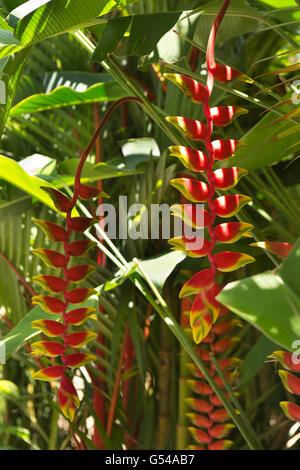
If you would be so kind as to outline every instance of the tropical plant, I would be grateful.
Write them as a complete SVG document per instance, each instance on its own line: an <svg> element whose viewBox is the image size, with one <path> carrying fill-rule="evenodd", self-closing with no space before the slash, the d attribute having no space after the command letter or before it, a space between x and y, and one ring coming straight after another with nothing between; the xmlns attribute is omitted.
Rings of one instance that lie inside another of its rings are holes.
<svg viewBox="0 0 300 470"><path fill-rule="evenodd" d="M0 127L2 131L0 229L0 360L4 348L7 362L0 367L0 440L2 448L33 449L247 449L299 448L299 407L293 396L299 394L297 350L300 331L299 312L299 183L296 169L299 164L298 60L299 6L294 0L222 0L110 1L104 0L36 1L3 0L1 4L0 87ZM152 204L171 206L174 218L198 230L194 236L163 235L163 218L159 218L160 240L142 237L143 224L153 227ZM99 210L106 198L118 211L115 236L107 236L105 214ZM124 195L128 206L143 204L125 217ZM282 363L278 378L269 361ZM124 226L130 236L119 236Z"/></svg>

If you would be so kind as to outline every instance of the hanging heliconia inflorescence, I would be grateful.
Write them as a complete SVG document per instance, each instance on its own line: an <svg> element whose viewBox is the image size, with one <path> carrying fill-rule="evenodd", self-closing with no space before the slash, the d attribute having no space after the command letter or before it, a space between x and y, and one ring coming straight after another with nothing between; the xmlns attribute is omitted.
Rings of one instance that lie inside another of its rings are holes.
<svg viewBox="0 0 300 470"><path fill-rule="evenodd" d="M34 276L33 280L41 285L50 295L37 295L32 298L32 302L41 306L46 313L60 315L59 320L45 319L36 320L32 322L32 327L42 331L51 340L34 342L31 346L33 355L43 355L51 358L60 357L59 363L51 365L34 373L32 378L49 381L59 380L58 399L62 410L67 419L74 420L75 407L79 406L79 397L71 379L70 369L78 368L95 359L93 355L82 352L77 352L77 349L95 338L98 334L88 331L82 330L70 332L70 325L80 325L95 313L95 308L79 306L97 291L90 288L73 286L83 281L96 268L87 264L78 264L70 267L71 257L81 257L96 244L88 239L71 241L72 232L83 232L98 220L91 217L73 217L72 213L78 198L86 200L99 196L99 190L91 186L80 183L80 170L75 181L73 198L71 199L60 191L50 187L42 187L52 199L57 209L66 215L66 223L64 227L46 220L35 220L36 224L42 229L50 240L61 243L63 254L57 251L41 248L33 250L34 254L38 256L49 266L61 270L61 276L43 275ZM57 340L52 340L54 336Z"/></svg>
<svg viewBox="0 0 300 470"><path fill-rule="evenodd" d="M227 450L233 445L232 441L227 438L234 426L230 421L229 415L222 403L208 383L199 369L192 363L187 362L184 366L185 372L185 380L189 390L189 395L184 399L189 411L185 414L191 424L187 428L194 442L186 447L192 450ZM232 384L237 380L241 363L241 359L234 357L221 357L226 353L241 339L237 336L233 336L233 330L240 325L240 321L232 316L226 307L222 307L217 322L213 325L209 334L195 350L200 359L204 362L210 375L218 386L225 394L228 399L229 397L224 389L224 384L217 372L214 365L211 361L210 355L211 351L217 359L219 367L223 372L228 383ZM187 297L182 300L182 307L181 326L189 333L189 321L190 301Z"/></svg>
<svg viewBox="0 0 300 470"><path fill-rule="evenodd" d="M292 353L287 351L276 351L269 357L280 363L283 369L279 369L278 373L286 390L290 393L300 397L300 377L294 374L300 374L300 362L299 357L296 353ZM294 403L287 401L281 401L280 405L284 412L287 417L292 420L300 421L300 404Z"/></svg>
<svg viewBox="0 0 300 470"><path fill-rule="evenodd" d="M209 239L190 240L184 236L174 238L168 241L174 248L185 251L188 256L195 257L207 256L211 267L197 273L183 285L180 294L180 298L196 295L190 312L190 320L194 341L198 344L207 336L218 317L221 306L216 298L222 287L216 282L216 274L232 271L254 261L254 258L246 254L233 251L223 251L214 253L215 243L233 243L244 236L250 236L249 231L254 227L250 224L241 222L227 222L215 225L216 216L227 218L235 214L252 199L246 195L234 194L216 197L216 189L220 192L233 188L238 182L240 178L247 174L247 170L237 167L232 167L213 170L214 162L226 160L233 156L237 148L244 144L236 139L212 140L213 126L225 126L229 124L238 116L247 112L245 109L233 106L210 107L209 100L212 93L215 79L224 83L234 79L246 79L243 74L227 66L214 62L214 46L216 34L229 3L225 1L218 15L214 21L208 42L207 51L207 79L206 86L187 76L165 73L165 78L170 80L180 87L183 92L193 101L197 103L202 103L206 124L199 121L183 117L173 116L165 118L182 132L185 137L196 142L205 142L205 152L192 148L181 146L173 146L169 148L171 155L179 158L186 168L195 172L206 175L206 182L193 178L178 178L171 180L171 184L180 191L185 198L193 203L207 203L207 210L202 210L196 205L177 206L182 208L174 213L195 228L206 228ZM202 220L198 216L201 211L203 223L201 227L195 227L195 221Z"/></svg>

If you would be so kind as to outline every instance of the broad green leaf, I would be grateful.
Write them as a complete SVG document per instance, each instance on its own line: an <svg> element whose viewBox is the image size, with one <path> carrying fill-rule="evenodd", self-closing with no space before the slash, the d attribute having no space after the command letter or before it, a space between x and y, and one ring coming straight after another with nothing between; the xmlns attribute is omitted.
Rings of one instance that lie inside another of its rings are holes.
<svg viewBox="0 0 300 470"><path fill-rule="evenodd" d="M29 175L17 162L10 158L0 155L0 179L3 179L13 185L16 186L25 192L35 197L42 202L57 212L57 210L54 205L51 198L46 192L41 189L41 186L47 186L52 187L49 183L35 176Z"/></svg>
<svg viewBox="0 0 300 470"><path fill-rule="evenodd" d="M243 360L239 382L238 387L242 386L258 373L262 368L268 359L268 357L277 347L275 343L271 341L265 336L261 335L255 344L251 349Z"/></svg>
<svg viewBox="0 0 300 470"><path fill-rule="evenodd" d="M245 0L231 0L231 1L216 37L216 45L234 37L258 30L260 26L259 17L257 10L249 6L249 3ZM217 0L199 7L194 12L201 11L201 14L195 31L194 40L202 47L206 47L207 42L212 23L220 8L223 2L222 0Z"/></svg>
<svg viewBox="0 0 300 470"><path fill-rule="evenodd" d="M267 272L260 274L227 284L218 296L218 300L238 315L261 331L269 338L276 343L291 351L293 342L299 338L300 332L300 286L299 273L300 251L300 238L294 248L278 270L274 272Z"/></svg>
<svg viewBox="0 0 300 470"><path fill-rule="evenodd" d="M115 51L118 56L129 56L133 55L141 57L141 63L152 63L161 60L168 62L173 62L178 60L188 51L188 45L181 40L173 31L175 30L190 37L192 36L197 20L197 14L190 18L186 18L188 11L176 11L172 12L166 12L137 15L109 20L101 38L91 58L91 61L100 61L104 59L108 53L113 52L121 40L121 46ZM130 30L129 37L124 37L125 30Z"/></svg>
<svg viewBox="0 0 300 470"><path fill-rule="evenodd" d="M218 296L218 300L247 322L251 324L273 341L288 350L292 352L292 343L300 337L300 314L296 311L294 303L286 289L280 277L272 273L266 273L261 274L238 281L227 284L226 286Z"/></svg>
<svg viewBox="0 0 300 470"><path fill-rule="evenodd" d="M115 9L120 9L137 0L85 0L84 4L79 0L56 0L36 2L36 0L30 0L10 13L9 18L9 23L15 25L15 36L25 46L36 43L47 38L75 29L79 29L87 25L90 21ZM44 3L44 5L37 7L40 3Z"/></svg>
<svg viewBox="0 0 300 470"><path fill-rule="evenodd" d="M144 260L139 262L142 268L158 290L162 291L164 285L167 279L175 268L182 260L186 258L185 252L177 251L172 252L164 253L150 259Z"/></svg>
<svg viewBox="0 0 300 470"><path fill-rule="evenodd" d="M20 102L10 110L10 117L14 117L19 115L28 113L30 114L41 111L75 105L106 101L114 101L127 96L126 92L113 80L109 82L99 83L90 87L85 91L76 91L69 87L58 87L49 94L41 93L33 95Z"/></svg>
<svg viewBox="0 0 300 470"><path fill-rule="evenodd" d="M46 319L57 320L61 315L50 314L46 313L40 306L36 306L1 340L5 343L6 353L6 357L10 356L23 346L25 342L32 338L40 333L40 331L31 327L31 321L42 319ZM98 308L98 296L92 296L85 302L80 306L87 307L91 307ZM73 308L73 306L69 306L69 310Z"/></svg>
<svg viewBox="0 0 300 470"><path fill-rule="evenodd" d="M63 33L106 21L105 19L100 20L99 16L104 15L115 9L120 9L138 0L86 0L83 5L81 0L68 0L67 2L63 0L30 0L23 3L9 13L8 19L9 25L14 28L14 37L11 36L3 38L3 45L0 49L0 58L10 55L25 47L35 44L45 39L50 38ZM5 26L4 29L9 29Z"/></svg>
<svg viewBox="0 0 300 470"><path fill-rule="evenodd" d="M264 117L242 137L240 140L247 144L247 146L239 149L234 157L227 163L221 166L239 166L246 169L251 170L264 167L272 163L280 161L283 158L289 155L287 148L293 144L297 144L293 151L293 152L300 148L299 138L297 133L283 137L278 140L273 140L277 135L291 128L294 124L289 121L284 121L265 127L279 117L278 115L271 111Z"/></svg>
<svg viewBox="0 0 300 470"><path fill-rule="evenodd" d="M7 118L15 96L17 86L21 77L23 70L30 52L30 50L26 50L15 54L7 59L0 62L5 62L4 66L1 70L2 74L0 84L0 136L1 136L5 126Z"/></svg>
<svg viewBox="0 0 300 470"><path fill-rule="evenodd" d="M113 178L141 173L144 173L143 169L137 168L137 163L141 164L145 162L145 158L139 161L135 158L128 158L125 160L118 157L108 161L107 163L104 162L94 165L88 162L85 163L82 173L82 177L81 180L83 183L95 181L101 179ZM70 159L59 166L62 177L67 184L72 184L78 164L78 159Z"/></svg>

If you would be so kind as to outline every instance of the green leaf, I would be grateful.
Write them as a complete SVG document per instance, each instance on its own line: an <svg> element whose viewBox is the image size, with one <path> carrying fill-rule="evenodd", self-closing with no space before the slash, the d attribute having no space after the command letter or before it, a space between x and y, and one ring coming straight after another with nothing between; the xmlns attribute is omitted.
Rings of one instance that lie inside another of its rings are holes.
<svg viewBox="0 0 300 470"><path fill-rule="evenodd" d="M41 111L75 105L107 101L115 101L128 95L126 93L114 80L96 84L90 87L86 91L78 92L69 87L59 87L50 93L49 94L43 93L35 94L25 99L12 108L10 112L10 117L14 117L19 115L28 113L30 114Z"/></svg>
<svg viewBox="0 0 300 470"><path fill-rule="evenodd" d="M104 162L94 165L88 162L85 163L82 173L81 182L85 183L104 179L113 178L141 173L143 173L144 169L137 169L137 163L144 163L145 159L138 162L134 159L132 160L128 158L125 162L124 159L118 157L110 160L106 163ZM59 166L62 177L67 184L72 184L78 164L78 159L70 159Z"/></svg>
<svg viewBox="0 0 300 470"><path fill-rule="evenodd" d="M257 10L249 6L248 2L245 0L231 0L231 1L216 37L216 44L222 43L227 40L240 35L258 30L260 26L258 19L259 18ZM194 10L196 12L201 11L202 15L200 17L195 31L194 40L202 47L206 47L207 42L212 23L220 8L224 0L216 0Z"/></svg>
<svg viewBox="0 0 300 470"><path fill-rule="evenodd" d="M32 445L30 438L30 431L27 429L22 427L16 426L9 426L2 424L0 424L0 433L9 434L11 434L16 436L20 438L25 442L30 445Z"/></svg>
<svg viewBox="0 0 300 470"><path fill-rule="evenodd" d="M189 46L180 39L172 30L175 30L192 37L197 20L198 14L186 19L188 11L175 11L173 12L166 12L137 15L130 17L118 18L109 20L101 38L91 58L91 61L100 61L104 59L108 53L115 52L120 56L129 56L133 55L141 57L141 64L153 63L162 60L169 62L174 62L187 53ZM124 33L130 28L130 33L129 37L124 38ZM121 42L121 46L115 51L116 46Z"/></svg>
<svg viewBox="0 0 300 470"><path fill-rule="evenodd" d="M29 50L16 53L14 56L0 62L5 62L4 66L1 70L2 74L0 84L0 136L2 135L11 106L15 96L17 86L21 77L23 70L30 52Z"/></svg>
<svg viewBox="0 0 300 470"><path fill-rule="evenodd" d="M10 398L19 398L20 394L20 391L17 385L14 383L8 380L0 380L0 397L3 398L9 397Z"/></svg>
<svg viewBox="0 0 300 470"><path fill-rule="evenodd" d="M247 147L240 148L232 159L230 159L230 163L227 163L221 166L239 166L246 169L251 170L264 167L272 163L280 161L284 157L288 156L289 152L286 149L293 144L298 144L293 150L294 153L300 146L298 135L297 133L283 137L277 140L273 140L278 134L291 128L294 124L290 121L283 121L267 127L266 126L273 121L278 118L278 115L271 111L264 117L242 137L240 140L247 144Z"/></svg>
<svg viewBox="0 0 300 470"><path fill-rule="evenodd" d="M3 179L13 185L16 186L25 192L32 195L55 211L58 212L54 205L52 200L48 194L40 188L43 186L47 186L52 187L51 185L38 177L29 175L17 162L10 158L0 155L0 179Z"/></svg>
<svg viewBox="0 0 300 470"><path fill-rule="evenodd" d="M31 322L35 320L44 319L58 320L62 315L49 314L45 312L40 306L36 306L5 336L2 340L5 345L7 359L10 356L23 346L25 342L32 338L40 333L40 331L31 327ZM91 307L98 308L98 296L92 296L85 302L80 306L85 307ZM69 306L70 311L74 306Z"/></svg>
<svg viewBox="0 0 300 470"><path fill-rule="evenodd" d="M158 290L162 291L164 285L167 279L175 268L182 260L186 258L185 252L177 251L165 253L152 258L138 262L149 278Z"/></svg>
<svg viewBox="0 0 300 470"><path fill-rule="evenodd" d="M97 17L105 14L115 9L120 9L136 0L122 0L121 2L116 0L85 0L84 4L79 0L68 0L67 2L62 0L55 0L47 1L43 0L38 4L45 3L37 8L37 0L30 0L13 11L9 14L9 23L15 25L15 36L22 44L26 46L74 29L79 29L85 26Z"/></svg>
<svg viewBox="0 0 300 470"><path fill-rule="evenodd" d="M259 372L266 362L268 357L277 347L274 342L271 341L262 334L255 344L248 353L244 359L241 369L241 373L238 385L239 388L247 382Z"/></svg>
<svg viewBox="0 0 300 470"><path fill-rule="evenodd" d="M292 343L299 338L300 332L300 286L299 273L300 251L300 238L294 248L285 260L280 268L275 272L267 272L260 274L227 284L218 296L218 300L246 321L262 332L269 338L276 343L290 351L293 351Z"/></svg>

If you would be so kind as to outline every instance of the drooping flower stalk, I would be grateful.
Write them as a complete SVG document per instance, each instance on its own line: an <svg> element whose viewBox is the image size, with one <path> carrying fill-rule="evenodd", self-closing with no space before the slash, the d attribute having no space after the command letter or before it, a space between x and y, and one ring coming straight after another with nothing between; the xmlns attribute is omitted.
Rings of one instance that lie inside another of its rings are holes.
<svg viewBox="0 0 300 470"><path fill-rule="evenodd" d="M185 393L184 404L179 407L184 410L186 419L190 422L190 426L181 416L181 421L186 424L180 428L181 436L185 436L184 441L186 448L193 450L222 450L229 449L233 443L228 436L234 425L229 422L229 415L219 399L208 384L198 368L187 360L185 355L185 365L181 368L184 373L180 378L187 385L189 392ZM232 318L228 309L222 307L219 318L212 328L210 333L195 350L201 359L205 362L211 376L220 389L224 389L224 385L211 361L210 352L214 353L219 366L224 373L227 381L231 384L236 381L239 374L239 368L242 361L236 357L228 357L222 358L223 354L236 344L239 339L237 336L232 336L232 330L240 324L239 320ZM189 315L191 302L190 298L183 298L182 307L181 326L189 333ZM193 443L184 432L185 428L193 439Z"/></svg>
<svg viewBox="0 0 300 470"><path fill-rule="evenodd" d="M255 260L251 256L241 253L229 251L214 253L215 243L233 243L243 236L250 236L251 224L236 222L231 222L215 225L216 216L223 217L230 217L238 212L244 204L248 203L252 199L247 196L237 194L215 197L216 190L223 191L233 188L247 172L244 168L232 167L214 170L214 160L226 160L232 157L237 148L244 144L234 139L212 140L214 126L227 126L239 115L248 112L245 109L233 106L210 107L210 97L212 93L215 79L227 82L233 79L242 78L243 74L227 66L215 63L214 56L215 37L230 1L225 0L213 23L208 41L206 58L207 66L207 79L206 86L187 76L176 74L165 74L165 78L169 79L181 88L186 95L194 102L202 103L206 123L180 116L173 116L165 118L175 126L187 137L191 140L204 143L206 152L193 148L178 146L169 147L170 154L180 159L186 168L195 172L204 174L206 182L186 177L172 179L171 184L177 188L191 203L207 203L207 210L203 210L194 205L191 209L179 205L174 211L174 215L183 218L184 222L194 228L206 228L209 239L198 237L189 238L184 236L172 238L169 242L175 250L182 250L192 257L199 257L207 256L210 267L197 273L183 285L180 294L181 298L192 295L196 295L190 314L190 321L195 342L199 343L208 335L219 314L220 305L216 298L221 289L215 277L220 273L232 271ZM202 215L202 226L195 227L198 214Z"/></svg>
<svg viewBox="0 0 300 470"><path fill-rule="evenodd" d="M98 189L89 185L81 183L81 175L84 164L98 136L111 113L116 107L126 101L141 101L134 97L127 97L114 102L104 116L96 130L90 142L82 154L76 171L74 183L74 191L72 199L60 191L50 186L41 187L52 199L56 208L66 216L65 228L47 220L35 220L36 224L43 230L48 238L63 245L63 254L57 251L41 248L33 250L33 253L40 257L48 266L61 270L61 276L38 275L32 279L41 285L49 293L57 295L61 297L50 295L37 295L32 298L32 302L41 306L46 313L60 315L59 321L48 319L35 320L32 324L33 328L39 329L49 337L58 337L61 341L39 341L32 344L33 356L45 355L51 358L60 357L61 363L46 367L33 374L33 378L50 381L59 379L58 397L61 408L66 417L72 421L75 413L75 407L80 404L76 389L68 375L68 368L77 368L97 358L89 353L75 352L70 353L69 349L75 350L97 337L97 334L89 331L69 331L69 325L80 325L96 312L95 308L79 306L97 291L91 288L81 287L73 288L72 284L77 284L85 280L95 267L85 264L70 266L71 257L81 257L96 244L86 239L71 241L71 236L73 232L81 233L97 222L95 217L78 217L72 215L78 199L87 200L106 195ZM77 309L72 307L77 305Z"/></svg>
<svg viewBox="0 0 300 470"><path fill-rule="evenodd" d="M216 217L228 218L234 215L252 199L247 196L235 194L216 197L216 192L224 191L233 188L247 171L241 168L235 167L214 170L214 162L228 160L243 143L234 139L212 140L214 126L228 126L236 117L248 111L234 106L210 107L210 101L215 79L225 83L233 79L244 79L242 74L230 67L214 63L214 47L216 35L231 0L225 0L213 23L207 46L207 79L206 86L188 76L167 73L164 77L175 83L194 103L202 103L206 123L181 116L171 116L166 119L176 127L190 140L204 143L205 151L176 145L169 148L171 155L179 159L188 170L205 175L205 181L186 177L176 178L170 182L192 205L179 204L173 208L174 215L183 219L186 224L196 229L206 229L209 238L183 236L172 238L169 242L174 250L183 250L190 257L199 258L207 256L209 267L196 273L183 285L179 295L182 301L189 301L189 309L185 312L187 316L182 315L181 324L191 328L194 341L199 345L196 350L200 358L207 363L211 375L217 385L223 389L224 385L210 358L210 351L216 356L218 364L230 384L236 378L237 368L241 361L235 357L218 358L240 339L230 334L237 322L229 316L229 311L219 303L216 298L221 289L216 277L221 273L232 271L255 260L250 256L243 253L228 251L215 252L215 245L221 243L233 243L244 236L249 237L253 225L240 222L227 222L216 225ZM233 443L226 438L234 425L228 422L229 417L222 404L198 369L192 364L186 364L181 368L186 382L195 396L186 398L186 403L191 409L186 415L193 425L188 428L197 444L193 444L188 448L216 450L229 448ZM196 203L207 203L207 209L200 209ZM187 439L181 428L182 443ZM183 416L180 424L187 426Z"/></svg>

